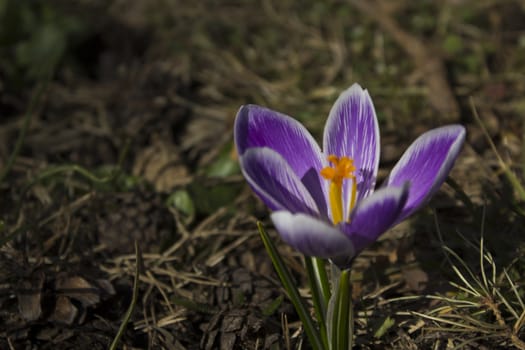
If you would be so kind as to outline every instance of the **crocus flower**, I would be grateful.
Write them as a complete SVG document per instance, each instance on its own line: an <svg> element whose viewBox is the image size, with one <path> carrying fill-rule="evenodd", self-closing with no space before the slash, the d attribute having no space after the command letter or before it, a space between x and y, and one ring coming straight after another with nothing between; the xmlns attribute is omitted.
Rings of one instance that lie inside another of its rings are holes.
<svg viewBox="0 0 525 350"><path fill-rule="evenodd" d="M388 229L406 218L425 203L440 187L453 166L465 138L465 128L460 125L450 125L431 130L423 134L408 148L381 187L374 191L378 169L380 149L378 122L372 101L367 91L355 84L340 95L331 110L325 126L322 150L305 127L293 118L257 105L246 105L241 107L235 119L234 137L242 171L251 188L272 211L271 220L284 241L305 255L332 259L338 266L348 266L353 257L373 242Z"/></svg>

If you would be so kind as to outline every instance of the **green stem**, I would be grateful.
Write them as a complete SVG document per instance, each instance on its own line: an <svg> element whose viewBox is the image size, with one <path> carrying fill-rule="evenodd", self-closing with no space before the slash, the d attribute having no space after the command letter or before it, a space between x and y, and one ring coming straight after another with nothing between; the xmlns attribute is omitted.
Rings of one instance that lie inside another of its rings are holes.
<svg viewBox="0 0 525 350"><path fill-rule="evenodd" d="M351 350L353 343L353 314L351 298L350 281L350 270L346 269L341 272L334 296L334 307L332 317L331 337L333 350Z"/></svg>
<svg viewBox="0 0 525 350"><path fill-rule="evenodd" d="M319 331L325 348L328 348L328 339L326 327L326 309L327 305L324 299L322 290L316 269L314 265L314 258L310 257L305 257L305 264L312 296L313 303L317 321L319 326Z"/></svg>
<svg viewBox="0 0 525 350"><path fill-rule="evenodd" d="M331 296L330 284L329 282L324 259L313 257L312 260L317 279L320 285L325 304L325 308L329 301Z"/></svg>
<svg viewBox="0 0 525 350"><path fill-rule="evenodd" d="M256 223L262 240L282 283L300 318L307 336L313 349L318 350L324 349L320 335L302 299L290 273L272 241L260 222Z"/></svg>

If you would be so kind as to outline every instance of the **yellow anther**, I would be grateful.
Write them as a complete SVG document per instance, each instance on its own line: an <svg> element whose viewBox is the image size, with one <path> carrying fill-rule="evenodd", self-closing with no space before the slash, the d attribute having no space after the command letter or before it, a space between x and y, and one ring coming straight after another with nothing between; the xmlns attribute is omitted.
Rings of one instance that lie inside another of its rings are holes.
<svg viewBox="0 0 525 350"><path fill-rule="evenodd" d="M344 220L343 219L344 214L343 210L342 187L344 179L350 179L352 182L350 205L350 212L353 208L356 200L357 187L356 180L354 173L356 169L351 158L347 157L338 157L334 155L328 155L328 161L334 165L323 168L320 172L321 176L330 181L329 196L330 205L332 210L332 219L335 225Z"/></svg>
<svg viewBox="0 0 525 350"><path fill-rule="evenodd" d="M346 157L338 157L334 155L329 155L328 159L333 165L333 167L326 167L322 169L320 173L325 179L338 183L342 184L343 179L350 179L354 177L355 166L353 164L353 159Z"/></svg>

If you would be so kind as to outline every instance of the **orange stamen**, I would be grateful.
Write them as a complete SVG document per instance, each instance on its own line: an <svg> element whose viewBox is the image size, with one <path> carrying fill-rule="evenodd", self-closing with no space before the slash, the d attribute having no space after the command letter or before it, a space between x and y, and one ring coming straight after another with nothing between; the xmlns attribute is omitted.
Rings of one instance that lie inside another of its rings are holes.
<svg viewBox="0 0 525 350"><path fill-rule="evenodd" d="M348 179L352 181L352 190L350 204L350 212L355 205L357 189L356 180L354 173L356 169L351 158L347 157L338 157L334 155L328 155L328 161L334 165L323 168L320 172L321 176L330 181L329 196L330 205L332 210L332 219L335 225L344 220L343 219L344 214L343 211L342 188L344 179Z"/></svg>

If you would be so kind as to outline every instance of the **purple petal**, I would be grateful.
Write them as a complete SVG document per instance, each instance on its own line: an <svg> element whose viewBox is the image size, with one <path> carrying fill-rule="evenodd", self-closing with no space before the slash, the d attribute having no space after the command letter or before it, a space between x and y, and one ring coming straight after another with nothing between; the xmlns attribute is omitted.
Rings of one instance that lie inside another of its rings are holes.
<svg viewBox="0 0 525 350"><path fill-rule="evenodd" d="M351 241L336 227L316 218L303 214L295 214L285 211L279 211L271 214L271 218L277 230L284 241L297 250L306 255L324 258L331 258L341 256L352 256L355 252Z"/></svg>
<svg viewBox="0 0 525 350"><path fill-rule="evenodd" d="M465 128L460 125L451 125L431 130L421 135L406 151L393 169L387 181L387 186L399 186L408 181L410 184L410 190L408 199L399 220L402 220L415 211L438 190L446 178L452 167L460 151L465 139Z"/></svg>
<svg viewBox="0 0 525 350"><path fill-rule="evenodd" d="M287 162L300 179L312 168L319 172L323 165L321 151L319 146L311 135L302 124L290 117L263 107L255 105L245 105L240 108L235 121L234 133L234 137L237 149L239 155L243 155L247 149L257 147L269 147L281 155Z"/></svg>
<svg viewBox="0 0 525 350"><path fill-rule="evenodd" d="M287 210L295 213L300 212L308 213L318 215L317 205L311 195L283 157L273 150L269 148L253 148L245 151L240 158L240 164L244 175L250 185L256 193L271 210Z"/></svg>
<svg viewBox="0 0 525 350"><path fill-rule="evenodd" d="M379 130L376 115L372 101L367 91L361 88L358 84L354 84L340 95L331 110L324 130L323 149L326 155L334 154L339 157L344 156L352 158L356 167L356 172L358 184L358 200L366 197L374 189L379 161L380 144ZM349 208L350 181L346 181L343 194L345 199L344 207Z"/></svg>
<svg viewBox="0 0 525 350"><path fill-rule="evenodd" d="M348 238L352 241L355 248L356 254L363 250L369 245L377 240L378 237L392 226L397 220L407 200L409 189L408 184L401 187L393 187L383 188L376 191L370 196L358 203L351 216L351 220L349 224L342 224L341 228Z"/></svg>

